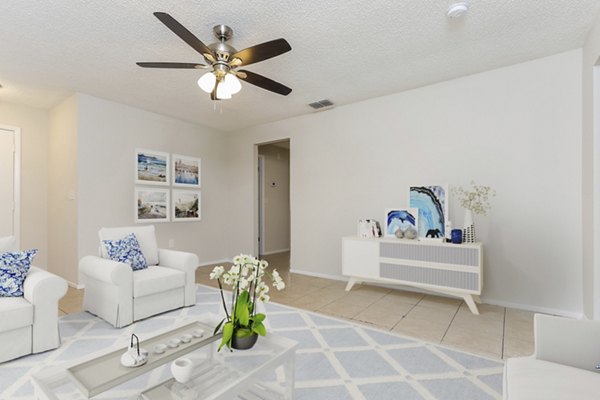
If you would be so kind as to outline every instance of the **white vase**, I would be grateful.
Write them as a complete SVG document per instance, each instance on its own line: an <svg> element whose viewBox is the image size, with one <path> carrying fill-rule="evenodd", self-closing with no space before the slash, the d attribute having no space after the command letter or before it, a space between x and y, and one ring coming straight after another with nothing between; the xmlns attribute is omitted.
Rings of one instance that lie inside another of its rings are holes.
<svg viewBox="0 0 600 400"><path fill-rule="evenodd" d="M473 243L476 241L475 234L475 229L473 215L472 211L466 208L464 213L463 236L463 243Z"/></svg>
<svg viewBox="0 0 600 400"><path fill-rule="evenodd" d="M193 368L193 363L190 359L186 358L179 358L174 361L171 365L171 370L172 374L176 381L181 383L185 383L190 380Z"/></svg>

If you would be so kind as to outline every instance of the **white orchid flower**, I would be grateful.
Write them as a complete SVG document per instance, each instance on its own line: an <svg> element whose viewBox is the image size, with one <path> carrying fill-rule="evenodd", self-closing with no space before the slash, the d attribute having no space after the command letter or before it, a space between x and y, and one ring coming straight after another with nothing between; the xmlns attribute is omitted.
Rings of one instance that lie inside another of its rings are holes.
<svg viewBox="0 0 600 400"><path fill-rule="evenodd" d="M240 273L240 266L238 265L234 265L230 268L229 273L232 274L236 274L236 275Z"/></svg>
<svg viewBox="0 0 600 400"><path fill-rule="evenodd" d="M276 280L275 285L276 289L279 291L285 288L285 283L281 280L277 281Z"/></svg>
<svg viewBox="0 0 600 400"><path fill-rule="evenodd" d="M225 271L224 267L222 266L216 266L210 274L209 277L211 280L214 279L218 279L222 276Z"/></svg>
<svg viewBox="0 0 600 400"><path fill-rule="evenodd" d="M264 302L268 302L270 300L270 296L267 294L261 294L261 296L259 298L260 301Z"/></svg>

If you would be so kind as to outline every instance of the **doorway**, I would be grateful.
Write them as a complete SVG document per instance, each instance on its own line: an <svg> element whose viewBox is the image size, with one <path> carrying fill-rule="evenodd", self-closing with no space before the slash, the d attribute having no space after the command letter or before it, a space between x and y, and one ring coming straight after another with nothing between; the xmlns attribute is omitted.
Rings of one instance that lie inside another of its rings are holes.
<svg viewBox="0 0 600 400"><path fill-rule="evenodd" d="M258 250L259 256L288 253L291 247L290 234L290 139L257 145L258 155L258 213Z"/></svg>
<svg viewBox="0 0 600 400"><path fill-rule="evenodd" d="M20 144L21 137L19 128L0 125L0 186L2 189L0 192L0 237L5 236L15 236L18 244L20 243Z"/></svg>

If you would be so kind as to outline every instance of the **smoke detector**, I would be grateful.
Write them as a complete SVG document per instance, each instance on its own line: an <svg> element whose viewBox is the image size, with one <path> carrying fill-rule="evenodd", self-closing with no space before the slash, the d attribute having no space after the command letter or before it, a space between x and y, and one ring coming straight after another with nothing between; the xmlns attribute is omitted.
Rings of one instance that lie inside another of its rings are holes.
<svg viewBox="0 0 600 400"><path fill-rule="evenodd" d="M469 3L466 1L459 1L451 4L448 8L447 13L447 17L453 19L455 19L463 17L467 12L469 8Z"/></svg>

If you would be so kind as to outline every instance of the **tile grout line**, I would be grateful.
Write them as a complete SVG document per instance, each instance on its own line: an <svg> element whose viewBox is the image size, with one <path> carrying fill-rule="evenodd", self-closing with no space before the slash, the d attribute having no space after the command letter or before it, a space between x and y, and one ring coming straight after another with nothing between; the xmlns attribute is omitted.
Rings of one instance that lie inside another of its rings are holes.
<svg viewBox="0 0 600 400"><path fill-rule="evenodd" d="M409 315L412 310L418 305L424 296L418 301L418 302L413 305L412 306L407 312L407 313L402 316L399 321L390 328L390 332L391 331L396 328L405 317Z"/></svg>
<svg viewBox="0 0 600 400"><path fill-rule="evenodd" d="M440 340L440 344L442 343L447 333L455 319L463 303L462 301L457 308L452 318L441 339Z"/></svg>

